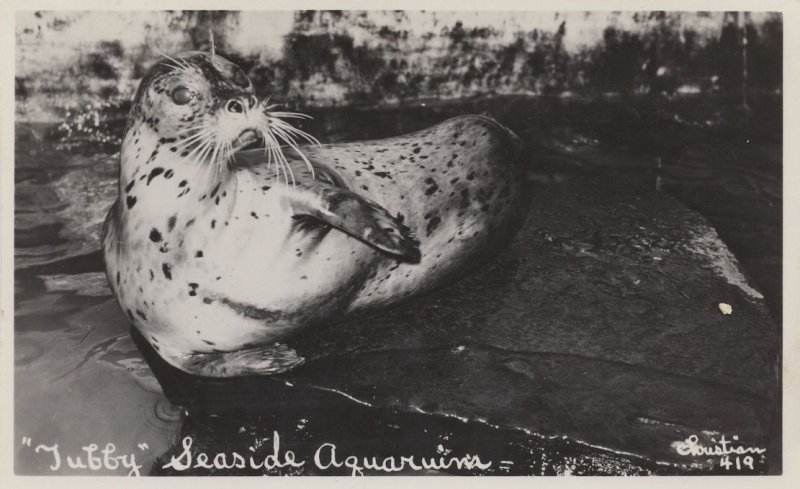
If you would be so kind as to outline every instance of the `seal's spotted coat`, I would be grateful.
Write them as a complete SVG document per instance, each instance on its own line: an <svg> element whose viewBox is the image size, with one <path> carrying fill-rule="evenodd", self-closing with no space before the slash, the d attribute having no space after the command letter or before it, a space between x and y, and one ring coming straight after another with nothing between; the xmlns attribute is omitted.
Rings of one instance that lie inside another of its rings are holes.
<svg viewBox="0 0 800 489"><path fill-rule="evenodd" d="M192 127L212 127L214 136L231 145L254 124L261 106L252 103L253 89L239 69L218 56L212 60L206 53L190 53L178 59L192 59L195 72L176 69L174 63L160 63L145 77L137 94L121 152L120 195L109 214L104 231L104 252L109 280L123 310L161 357L177 367L198 375L223 376L268 373L292 367L301 361L290 348L274 344L300 327L365 309L391 304L432 287L462 269L492 244L492 237L508 224L519 186L515 137L497 123L483 116L462 116L413 134L384 140L301 148L312 168L301 157L285 152L296 184L292 185L267 165L263 149L240 151L224 162L196 158ZM190 84L195 95L189 103L175 104L175 90ZM230 111L230 100L238 101L241 112Z"/></svg>

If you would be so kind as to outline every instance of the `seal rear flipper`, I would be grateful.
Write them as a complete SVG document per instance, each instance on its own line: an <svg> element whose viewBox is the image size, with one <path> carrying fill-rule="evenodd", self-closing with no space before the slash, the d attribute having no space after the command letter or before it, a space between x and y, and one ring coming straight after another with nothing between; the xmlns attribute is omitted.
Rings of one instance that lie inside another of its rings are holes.
<svg viewBox="0 0 800 489"><path fill-rule="evenodd" d="M254 348L225 352L197 352L181 355L176 359L172 358L166 359L185 372L200 376L220 378L237 377L253 375L269 375L287 371L303 364L305 359L299 356L296 351L279 342L275 344Z"/></svg>
<svg viewBox="0 0 800 489"><path fill-rule="evenodd" d="M376 203L346 189L316 181L300 184L292 195L291 205L297 217L305 215L310 216L401 260L417 264L420 260L419 244L413 232L398 219L393 217L387 210Z"/></svg>

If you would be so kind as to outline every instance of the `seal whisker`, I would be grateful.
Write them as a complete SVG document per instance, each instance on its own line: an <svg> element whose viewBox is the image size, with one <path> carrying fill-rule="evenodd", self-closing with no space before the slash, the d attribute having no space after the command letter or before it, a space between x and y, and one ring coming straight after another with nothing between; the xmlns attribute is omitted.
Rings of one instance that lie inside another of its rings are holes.
<svg viewBox="0 0 800 489"><path fill-rule="evenodd" d="M191 159L194 154L201 148L213 140L212 135L207 137L201 137L194 140L188 142L187 147L192 144L199 143L187 156Z"/></svg>
<svg viewBox="0 0 800 489"><path fill-rule="evenodd" d="M283 177L284 183L288 185L289 182L288 173L286 170L285 157L280 148L279 144L272 134L269 135L272 141L271 146L272 151L275 156L276 166L280 171Z"/></svg>
<svg viewBox="0 0 800 489"><path fill-rule="evenodd" d="M227 149L228 141L223 141L218 144L217 153L217 159L214 160L213 168L215 173L215 177L214 181L221 181L223 176L223 163L228 161L226 157L227 155Z"/></svg>
<svg viewBox="0 0 800 489"><path fill-rule="evenodd" d="M208 141L204 139L198 143L198 145L187 154L185 158L194 164L197 162L197 155L202 152Z"/></svg>
<svg viewBox="0 0 800 489"><path fill-rule="evenodd" d="M207 157L211 147L216 143L216 133L213 127L210 127L205 124L199 128L197 134L196 134L186 139L191 139L195 137L194 141L199 141L202 143L187 156L195 163L204 161Z"/></svg>
<svg viewBox="0 0 800 489"><path fill-rule="evenodd" d="M310 173L312 179L316 178L314 167L300 148L295 139L294 133L286 130L288 128L295 129L290 126L286 127L278 126L277 125L272 128L277 134L281 136L288 145L301 157ZM313 144L320 145L319 141L301 131L296 131L302 133L301 136L305 135L307 140Z"/></svg>
<svg viewBox="0 0 800 489"><path fill-rule="evenodd" d="M276 165L276 174L278 169L282 172L286 184L288 184L288 175L284 167L286 164L285 160L285 156L280 149L280 145L271 132L266 133L266 134L269 145L271 151L275 157Z"/></svg>
<svg viewBox="0 0 800 489"><path fill-rule="evenodd" d="M195 142L213 137L213 133L210 131L204 131L206 132L201 132L188 137L181 140L179 144L182 147L187 147Z"/></svg>
<svg viewBox="0 0 800 489"><path fill-rule="evenodd" d="M269 132L267 130L263 133L265 145L264 149L267 153L269 157L268 160L268 166L272 169L275 174L275 179L276 177L279 181L281 176L280 168L280 151L277 147L275 140Z"/></svg>
<svg viewBox="0 0 800 489"><path fill-rule="evenodd" d="M224 141L222 145L221 160L223 162L229 162L233 154L231 143L228 141Z"/></svg>
<svg viewBox="0 0 800 489"><path fill-rule="evenodd" d="M274 150L269 138L269 133L265 130L262 129L261 132L264 143L264 151L267 158L267 165L268 169L273 169L274 173L278 176L277 168L277 164L275 159Z"/></svg>
<svg viewBox="0 0 800 489"><path fill-rule="evenodd" d="M193 153L199 149L202 149L192 157L192 153L188 156L192 159L192 163L196 165L206 159L210 151L213 144L213 141L209 139L204 141Z"/></svg>
<svg viewBox="0 0 800 489"><path fill-rule="evenodd" d="M279 119L274 120L270 121L274 126L279 127L290 133L294 134L304 139L310 143L317 145L321 145L321 143L313 136Z"/></svg>
<svg viewBox="0 0 800 489"><path fill-rule="evenodd" d="M213 136L215 133L214 129L205 125L198 127L194 127L181 131L177 133L178 136L189 135L182 139L190 139L194 137L206 135Z"/></svg>
<svg viewBox="0 0 800 489"><path fill-rule="evenodd" d="M222 152L224 148L224 143L218 140L215 140L213 150L211 156L211 162L214 168L216 173L218 174L221 166L222 161Z"/></svg>
<svg viewBox="0 0 800 489"><path fill-rule="evenodd" d="M301 113L291 112L270 112L269 115L273 117L280 118L288 118L309 119L313 119L313 117L309 115Z"/></svg>
<svg viewBox="0 0 800 489"><path fill-rule="evenodd" d="M164 53L157 49L155 49L156 53L160 55L175 64L163 63L179 71L187 71L192 69L193 67L196 68L196 66L190 63L184 59L177 59L170 56Z"/></svg>
<svg viewBox="0 0 800 489"><path fill-rule="evenodd" d="M314 171L313 167L311 163L305 155L300 149L293 138L288 134L278 127L274 127L273 131L279 136L300 156L306 165L314 179Z"/></svg>
<svg viewBox="0 0 800 489"><path fill-rule="evenodd" d="M274 155L274 149L269 139L269 134L267 130L262 128L260 131L265 145L264 148L264 152L267 158L267 168L272 169L274 165L277 165ZM275 172L277 176L277 168L274 168Z"/></svg>

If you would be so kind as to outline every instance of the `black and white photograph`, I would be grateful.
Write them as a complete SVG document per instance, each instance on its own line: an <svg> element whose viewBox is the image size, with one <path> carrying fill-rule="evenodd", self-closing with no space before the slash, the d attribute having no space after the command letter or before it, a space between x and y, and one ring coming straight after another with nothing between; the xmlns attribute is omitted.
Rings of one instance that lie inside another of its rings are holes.
<svg viewBox="0 0 800 489"><path fill-rule="evenodd" d="M4 53L13 75L13 105L3 105L9 160L4 159L3 236L13 263L4 260L3 351L9 410L5 430L11 480L32 482L42 476L204 476L545 476L765 476L751 481L785 482L792 466L785 408L784 300L784 234L784 88L784 3L765 1L747 10L717 2L711 10L595 9L592 4L460 7L452 2L392 10L290 10L265 3L238 10L147 10L131 1L47 10L19 2L7 14L13 27L13 52Z"/></svg>

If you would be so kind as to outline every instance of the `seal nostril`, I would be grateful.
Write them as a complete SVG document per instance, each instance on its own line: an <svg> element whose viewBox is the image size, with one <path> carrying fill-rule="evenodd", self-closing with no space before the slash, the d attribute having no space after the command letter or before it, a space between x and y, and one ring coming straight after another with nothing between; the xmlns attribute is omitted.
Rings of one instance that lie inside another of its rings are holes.
<svg viewBox="0 0 800 489"><path fill-rule="evenodd" d="M230 112L237 113L241 113L245 110L244 109L243 105L237 100L229 100L226 105L226 110Z"/></svg>
<svg viewBox="0 0 800 489"><path fill-rule="evenodd" d="M257 97L253 96L252 95L249 99L249 108L253 108L258 105L258 101Z"/></svg>

